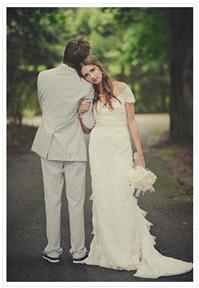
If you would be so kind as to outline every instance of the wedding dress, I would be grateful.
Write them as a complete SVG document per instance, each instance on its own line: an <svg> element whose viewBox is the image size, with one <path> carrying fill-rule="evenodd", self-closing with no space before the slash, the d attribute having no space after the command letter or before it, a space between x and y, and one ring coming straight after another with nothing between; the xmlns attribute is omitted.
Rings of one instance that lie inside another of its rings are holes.
<svg viewBox="0 0 199 288"><path fill-rule="evenodd" d="M155 237L150 234L150 229L151 223L145 219L146 213L140 209L137 203L137 199L133 196L132 187L129 186L128 177L128 172L132 164L132 148L127 124L127 120L125 106L125 102L134 103L135 99L133 94L128 85L119 98L120 102L113 100L113 104L114 110L111 111L99 102L94 112L96 124L91 133L89 147L90 167L92 182L92 194L93 232L94 236L90 248L89 256L82 263L120 270L137 270L134 276L148 278L157 278L161 276L166 276L179 274L187 272L192 269L192 263L186 262L161 255L154 247L155 243Z"/></svg>

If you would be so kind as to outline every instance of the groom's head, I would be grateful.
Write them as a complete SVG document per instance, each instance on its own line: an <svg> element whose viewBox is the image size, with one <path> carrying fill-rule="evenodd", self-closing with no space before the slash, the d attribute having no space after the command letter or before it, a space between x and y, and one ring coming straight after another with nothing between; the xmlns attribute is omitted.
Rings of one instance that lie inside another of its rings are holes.
<svg viewBox="0 0 199 288"><path fill-rule="evenodd" d="M82 37L77 37L72 39L68 42L68 43L65 48L63 62L64 63L72 67L76 68L79 64L81 62L89 55L90 49L90 45L88 41Z"/></svg>

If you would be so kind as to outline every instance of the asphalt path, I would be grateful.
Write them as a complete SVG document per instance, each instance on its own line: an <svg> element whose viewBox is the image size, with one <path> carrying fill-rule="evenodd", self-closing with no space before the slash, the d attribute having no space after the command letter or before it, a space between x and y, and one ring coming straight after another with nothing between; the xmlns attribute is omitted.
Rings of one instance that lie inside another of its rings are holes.
<svg viewBox="0 0 199 288"><path fill-rule="evenodd" d="M58 264L52 264L48 263L41 258L42 251L46 244L45 227L45 220L43 187L40 161L36 154L29 151L32 140L32 138L17 151L11 151L7 156L7 250L7 281L24 282L69 282L128 282L140 282L144 281L165 282L193 281L193 273L191 272L176 276L166 277L162 277L158 279L145 279L134 277L134 271L117 271L103 268L72 263L69 253L70 243L70 237L67 202L63 192L61 236L62 241L61 244L64 250L62 261ZM171 193L169 186L161 190L154 193L150 193L140 198L139 203L140 207L148 212L147 219L154 224L151 229L151 233L156 236L156 248L165 255L188 261L192 261L193 257L192 253L193 235L192 202L180 197L170 197ZM147 162L152 164L157 163L160 165L165 165L157 155L152 147L167 132L169 124L168 115L139 115L137 119L139 126ZM85 211L86 244L88 249L92 238L92 220L91 207L92 203L89 199L91 192L89 169L88 164L87 171ZM32 125L32 122L25 124ZM172 172L168 170L168 174Z"/></svg>

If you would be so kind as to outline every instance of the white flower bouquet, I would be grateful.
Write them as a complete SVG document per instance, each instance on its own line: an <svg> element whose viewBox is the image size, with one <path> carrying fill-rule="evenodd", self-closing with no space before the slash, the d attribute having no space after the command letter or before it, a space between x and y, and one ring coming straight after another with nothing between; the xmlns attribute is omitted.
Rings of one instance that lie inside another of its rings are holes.
<svg viewBox="0 0 199 288"><path fill-rule="evenodd" d="M143 194L147 191L153 192L154 190L153 185L155 182L157 178L155 174L150 170L145 168L142 166L135 166L137 167L132 167L129 172L128 177L130 183L133 187L135 190L135 196L138 197L142 191Z"/></svg>

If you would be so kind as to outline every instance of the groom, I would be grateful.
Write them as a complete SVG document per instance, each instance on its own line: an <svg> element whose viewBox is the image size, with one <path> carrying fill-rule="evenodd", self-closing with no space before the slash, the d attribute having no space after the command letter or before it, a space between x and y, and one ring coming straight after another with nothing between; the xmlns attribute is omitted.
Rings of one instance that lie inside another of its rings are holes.
<svg viewBox="0 0 199 288"><path fill-rule="evenodd" d="M46 216L46 223L47 245L43 252L43 258L52 263L58 263L63 250L60 245L60 221L61 203L63 186L65 180L66 196L68 201L71 243L70 253L72 254L73 262L75 263L84 259L87 257L87 250L85 246L84 213L83 209L85 194L85 178L87 155L87 150L85 140L77 114L78 107L82 99L88 98L89 100L83 104L88 111L82 116L87 127L91 128L94 124L90 103L94 95L93 88L89 84L79 77L74 67L90 54L90 44L84 38L80 37L70 40L65 49L64 54L63 63L57 67L39 73L37 82L39 103L42 111L42 120L37 132L31 149L40 156L43 176L44 193Z"/></svg>

